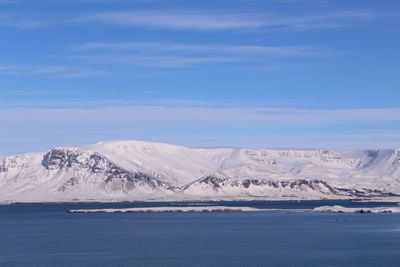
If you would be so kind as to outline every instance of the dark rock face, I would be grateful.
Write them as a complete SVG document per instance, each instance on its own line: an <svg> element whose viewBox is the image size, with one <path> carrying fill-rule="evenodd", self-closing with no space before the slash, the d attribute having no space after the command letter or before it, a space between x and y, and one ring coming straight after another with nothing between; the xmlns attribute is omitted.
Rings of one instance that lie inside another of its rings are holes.
<svg viewBox="0 0 400 267"><path fill-rule="evenodd" d="M311 180L301 179L289 181L275 181L260 179L246 179L242 181L242 185L246 188L248 188L252 185L257 186L266 186L271 187L276 189L281 188L299 189L304 191L307 190L319 190L326 188L330 193L334 194L338 192L326 182L321 180Z"/></svg>
<svg viewBox="0 0 400 267"><path fill-rule="evenodd" d="M276 189L281 188L299 189L303 191L308 190L317 190L321 191L323 188L327 189L331 193L335 194L339 192L333 187L326 182L321 180L309 180L303 179L283 181L279 181L263 179L249 179L239 180L227 178L223 178L211 176L207 176L197 182L197 183L207 185L211 185L215 190L223 186L239 187L243 187L247 189L253 186L260 186L272 188Z"/></svg>
<svg viewBox="0 0 400 267"><path fill-rule="evenodd" d="M49 170L56 170L72 168L85 168L89 170L93 173L101 173L104 167L100 167L101 164L110 165L112 164L108 160L96 153L89 154L81 152L62 149L53 149L45 155L42 161L42 165Z"/></svg>
<svg viewBox="0 0 400 267"><path fill-rule="evenodd" d="M64 192L70 190L74 185L79 184L79 180L75 177L73 177L69 179L68 178L67 182L58 189L59 192Z"/></svg>
<svg viewBox="0 0 400 267"><path fill-rule="evenodd" d="M53 170L61 168L65 162L65 161L67 158L66 152L63 150L56 149L52 149L50 152L45 155L42 161L42 165L47 169L49 170Z"/></svg>
<svg viewBox="0 0 400 267"><path fill-rule="evenodd" d="M167 184L151 176L144 173L138 172L131 172L124 169L118 167L114 165L107 169L104 174L107 177L105 181L106 184L111 184L116 181L118 182L122 182L121 188L125 189L128 191L138 186L146 186L152 189L162 188L176 192L180 191L178 188Z"/></svg>
<svg viewBox="0 0 400 267"><path fill-rule="evenodd" d="M53 149L45 155L42 161L42 165L49 170L54 170L75 167L83 167L81 168L91 167L92 162L87 160L81 161L77 158L83 154L76 151L72 151L64 149ZM102 158L98 156L98 161L93 163L97 163ZM97 157L94 153L91 157Z"/></svg>
<svg viewBox="0 0 400 267"><path fill-rule="evenodd" d="M179 189L163 182L149 175L139 172L133 172L118 166L104 157L97 153L91 153L79 151L75 151L64 149L53 149L45 155L42 161L42 165L48 170L66 170L71 169L78 173L78 177L70 178L63 186L59 188L59 191L65 191L71 189L74 185L79 184L79 175L94 174L104 179L102 182L103 187L111 190L128 192L136 188L145 186L153 190L161 189L173 191L179 191Z"/></svg>
<svg viewBox="0 0 400 267"><path fill-rule="evenodd" d="M263 187L273 189L289 189L295 191L315 191L323 194L340 196L359 197L376 197L399 196L395 194L375 189L368 189L364 188L358 189L354 189L340 188L332 186L328 183L322 180L316 179L311 180L303 179L289 180L279 181L264 179L248 179L240 180L232 179L227 177L225 178L211 176L207 176L195 183L203 185L210 185L216 191L225 186L236 187L242 187L247 189L254 186Z"/></svg>
<svg viewBox="0 0 400 267"><path fill-rule="evenodd" d="M216 189L220 187L226 182L227 182L227 179L223 178L216 177L212 176L208 176L198 181L198 183L203 184L207 184L212 185L213 188Z"/></svg>
<svg viewBox="0 0 400 267"><path fill-rule="evenodd" d="M241 187L245 189L256 187L272 190L278 190L283 189L293 191L294 195L297 192L317 192L329 196L329 195L355 197L376 197L399 196L395 194L375 189L359 188L355 189L351 188L341 188L332 186L328 183L320 179L306 180L308 179L277 180L255 178L237 179L226 177L220 177L209 175L190 185L181 188L170 185L146 173L130 171L119 166L98 153L78 150L56 148L51 150L43 157L42 164L48 171L72 171L71 177L57 190L61 192L70 190L75 186L81 183L81 179L85 177L92 176L98 179L98 184L105 190L112 193L117 192L129 193L135 189L142 188L147 192L152 191L161 190L173 192L181 192L196 184L204 185L208 185L216 192L220 191L223 187ZM5 171L3 170L0 164L0 171Z"/></svg>
<svg viewBox="0 0 400 267"><path fill-rule="evenodd" d="M340 195L345 195L359 197L394 197L399 196L399 195L389 192L385 192L380 190L374 189L361 188L357 189L339 188L335 188L342 194Z"/></svg>

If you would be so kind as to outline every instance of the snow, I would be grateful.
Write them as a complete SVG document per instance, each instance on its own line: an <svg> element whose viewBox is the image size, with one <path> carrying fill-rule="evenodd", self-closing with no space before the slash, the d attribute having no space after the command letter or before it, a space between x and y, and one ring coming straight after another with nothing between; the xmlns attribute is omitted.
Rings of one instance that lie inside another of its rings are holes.
<svg viewBox="0 0 400 267"><path fill-rule="evenodd" d="M323 206L315 208L311 210L307 209L261 209L250 207L239 207L217 206L196 206L174 207L153 207L131 208L107 209L87 209L69 210L68 213L129 213L152 212L218 212L241 211L279 211L302 212L312 211L315 212L347 213L396 213L400 212L400 207L382 207L362 208L364 207L350 208L336 205L334 206Z"/></svg>
<svg viewBox="0 0 400 267"><path fill-rule="evenodd" d="M226 199L299 199L348 198L347 194L331 194L329 187L362 191L375 190L400 194L400 149L370 150L318 150L280 149L195 148L173 145L129 140L102 142L91 146L57 148L41 153L31 153L0 158L0 202L25 201L70 201L76 199L83 201L140 200L155 200ZM317 180L327 182L328 186L318 182L310 182L311 186L297 185L293 187L285 186L285 182L294 183L303 180L312 181ZM270 181L275 181L278 186L267 185ZM205 183L209 175L214 178Z"/></svg>
<svg viewBox="0 0 400 267"><path fill-rule="evenodd" d="M135 213L144 212L219 212L242 211L262 211L262 209L253 208L249 207L233 207L223 206L201 207L195 206L197 207L193 207L187 206L189 207L157 207L135 208L113 209L88 209L70 210L67 212L72 213L120 213L137 212Z"/></svg>
<svg viewBox="0 0 400 267"><path fill-rule="evenodd" d="M396 213L400 212L400 207L376 207L370 208L372 207L364 208L359 208L361 207L353 208L344 207L337 205L333 206L324 206L318 207L313 209L314 212L335 212L352 213L356 212L361 213Z"/></svg>

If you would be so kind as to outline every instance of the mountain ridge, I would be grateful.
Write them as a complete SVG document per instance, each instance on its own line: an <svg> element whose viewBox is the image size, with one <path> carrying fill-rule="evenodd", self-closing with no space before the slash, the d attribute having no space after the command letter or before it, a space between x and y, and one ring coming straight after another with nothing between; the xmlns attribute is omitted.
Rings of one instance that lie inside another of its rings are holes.
<svg viewBox="0 0 400 267"><path fill-rule="evenodd" d="M105 141L92 145L77 147L56 147L45 152L23 154L5 157L0 157L0 201L34 201L38 200L51 201L78 199L83 200L118 200L181 199L208 199L213 198L224 199L247 198L291 198L306 199L393 196L400 195L400 149L341 150L323 149L294 150L290 149L207 148L191 148L168 144L128 140L126 141Z"/></svg>

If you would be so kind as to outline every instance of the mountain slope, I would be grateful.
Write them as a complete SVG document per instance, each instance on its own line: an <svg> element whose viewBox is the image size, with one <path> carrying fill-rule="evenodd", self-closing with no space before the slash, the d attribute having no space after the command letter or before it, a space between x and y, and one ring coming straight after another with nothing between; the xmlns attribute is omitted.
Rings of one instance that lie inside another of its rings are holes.
<svg viewBox="0 0 400 267"><path fill-rule="evenodd" d="M164 144L135 141L110 141L88 146L69 148L56 148L44 153L34 153L0 158L0 201L66 201L75 199L84 200L127 200L229 198L298 198L307 199L388 196L400 194L400 150L276 150L272 149L194 148Z"/></svg>

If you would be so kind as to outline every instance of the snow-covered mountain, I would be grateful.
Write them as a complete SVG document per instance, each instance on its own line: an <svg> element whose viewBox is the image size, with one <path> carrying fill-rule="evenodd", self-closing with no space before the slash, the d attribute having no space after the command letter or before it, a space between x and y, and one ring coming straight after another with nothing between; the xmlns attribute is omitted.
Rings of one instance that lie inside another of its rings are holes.
<svg viewBox="0 0 400 267"><path fill-rule="evenodd" d="M54 148L47 152L18 155L0 158L0 202L16 201L127 200L164 200L215 199L252 199L256 198L273 199L289 198L306 199L387 196L400 195L400 149L384 150L288 150L266 149L204 148L194 148L165 144L135 141L109 141L89 146L65 148Z"/></svg>

